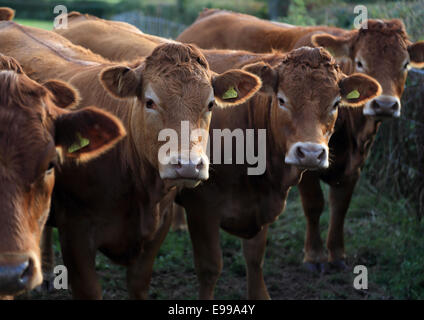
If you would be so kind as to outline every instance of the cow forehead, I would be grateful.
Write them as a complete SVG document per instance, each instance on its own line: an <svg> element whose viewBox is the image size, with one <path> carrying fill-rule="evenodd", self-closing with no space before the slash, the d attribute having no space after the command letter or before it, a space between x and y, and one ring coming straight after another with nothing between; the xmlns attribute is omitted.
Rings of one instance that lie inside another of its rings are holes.
<svg viewBox="0 0 424 320"><path fill-rule="evenodd" d="M407 48L403 40L399 36L395 35L379 35L375 33L371 33L360 38L356 47L356 53L364 58L368 60L368 63L380 64L386 61L396 62L397 61L402 61L408 58L408 53Z"/></svg>
<svg viewBox="0 0 424 320"><path fill-rule="evenodd" d="M1 172L6 175L12 175L17 179L29 182L33 180L37 170L44 158L54 155L55 149L52 136L43 125L39 119L31 117L19 115L12 116L5 113L0 106L0 162Z"/></svg>
<svg viewBox="0 0 424 320"><path fill-rule="evenodd" d="M209 71L198 65L199 66L185 65L168 65L164 64L160 66L155 66L143 72L143 80L148 83L152 83L156 86L170 87L172 89L177 90L181 90L182 87L189 87L198 84L206 86L211 86L211 77Z"/></svg>
<svg viewBox="0 0 424 320"><path fill-rule="evenodd" d="M195 110L199 108L204 108L209 101L213 99L213 89L210 82L197 81L196 79L192 79L188 82L160 81L151 82L146 86L145 95L146 99L151 98L163 108L170 108L174 109L179 108L186 108Z"/></svg>
<svg viewBox="0 0 424 320"><path fill-rule="evenodd" d="M371 25L371 30L361 30L358 35L354 44L354 51L366 61L368 65L378 66L387 63L395 64L404 62L409 57L408 50L408 37L406 33L403 29L391 29L384 24L383 25L382 29L375 30L375 26Z"/></svg>
<svg viewBox="0 0 424 320"><path fill-rule="evenodd" d="M340 94L339 86L338 85L339 74L336 70L332 70L324 67L317 69L312 69L308 70L303 68L295 68L291 70L293 72L285 72L280 76L279 91L283 92L293 108L310 105L312 102L316 105L326 107Z"/></svg>
<svg viewBox="0 0 424 320"><path fill-rule="evenodd" d="M143 77L145 76L151 80L159 81L160 79L163 81L169 80L177 82L186 82L196 78L199 81L210 81L209 67L207 62L202 53L196 48L189 45L174 43L169 43L158 46L149 57L145 58L145 63Z"/></svg>

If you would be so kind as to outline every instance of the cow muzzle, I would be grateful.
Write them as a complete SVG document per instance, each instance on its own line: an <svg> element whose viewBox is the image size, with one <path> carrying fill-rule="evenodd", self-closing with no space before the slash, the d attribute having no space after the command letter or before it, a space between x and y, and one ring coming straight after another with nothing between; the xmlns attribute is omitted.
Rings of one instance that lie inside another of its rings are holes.
<svg viewBox="0 0 424 320"><path fill-rule="evenodd" d="M42 276L40 270L36 266L37 264L35 258L28 254L5 254L0 256L0 296L5 295L16 295L23 292L31 290L42 282Z"/></svg>
<svg viewBox="0 0 424 320"><path fill-rule="evenodd" d="M363 111L364 115L377 117L382 118L396 118L400 117L401 105L399 98L394 96L384 95L380 95L380 96L368 102L365 106Z"/></svg>
<svg viewBox="0 0 424 320"><path fill-rule="evenodd" d="M201 181L207 180L209 177L209 161L206 155L201 154L195 156L191 155L191 157L184 157L180 155L171 157L169 163L161 166L160 171L160 175L162 179L168 179L175 180L175 182L183 181L185 186L193 187ZM191 182L197 182L194 184Z"/></svg>
<svg viewBox="0 0 424 320"><path fill-rule="evenodd" d="M285 158L285 163L288 164L297 166L304 169L326 169L329 165L328 147L324 145L316 143L308 142L297 142L291 146L288 153Z"/></svg>

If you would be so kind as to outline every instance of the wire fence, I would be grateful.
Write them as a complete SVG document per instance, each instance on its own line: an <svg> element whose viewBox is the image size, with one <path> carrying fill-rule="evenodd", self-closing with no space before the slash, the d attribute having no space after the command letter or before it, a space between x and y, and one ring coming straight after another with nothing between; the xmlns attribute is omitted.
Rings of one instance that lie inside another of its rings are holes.
<svg viewBox="0 0 424 320"><path fill-rule="evenodd" d="M112 19L113 20L121 21L129 23L139 28L142 32L162 37L175 39L186 27L185 25L177 23L158 17L145 16L140 12L133 11L131 12L126 12L113 16Z"/></svg>
<svg viewBox="0 0 424 320"><path fill-rule="evenodd" d="M401 19L404 23L411 39L415 41L422 39L422 27L424 24L424 16L423 12L424 4L424 0L417 0L413 1L407 0L400 0L396 1L387 1L375 3L364 3L367 9L369 19L391 19L396 18ZM317 6L310 12L310 16L313 17L317 25L331 25L341 27L348 29L353 28L354 17L354 9L357 4L341 2L333 6Z"/></svg>
<svg viewBox="0 0 424 320"><path fill-rule="evenodd" d="M394 200L398 200L402 198L406 199L405 206L405 211L409 213L415 212L420 220L424 215L424 71L413 69L409 72L408 80L402 100L402 117L398 120L387 121L382 124L377 136L370 156L364 169L366 176L379 192L391 196Z"/></svg>

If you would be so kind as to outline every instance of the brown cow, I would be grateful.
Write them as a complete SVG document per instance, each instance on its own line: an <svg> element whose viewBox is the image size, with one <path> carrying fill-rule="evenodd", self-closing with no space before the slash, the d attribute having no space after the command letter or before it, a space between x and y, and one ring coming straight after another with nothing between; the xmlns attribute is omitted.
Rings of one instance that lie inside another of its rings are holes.
<svg viewBox="0 0 424 320"><path fill-rule="evenodd" d="M55 181L55 168L64 166L70 163L83 163L98 156L111 148L125 136L125 130L117 118L93 107L83 109L74 112L64 111L63 107L71 107L77 103L78 95L70 86L61 81L51 80L41 85L27 77L16 60L0 54L0 299L30 290L39 285L42 280L40 257L40 237L49 213L52 192ZM79 139L86 141L83 146Z"/></svg>
<svg viewBox="0 0 424 320"><path fill-rule="evenodd" d="M75 11L73 11L68 14L67 15L67 21L73 25L76 23L86 21L88 20L93 21L103 21L103 19L97 17L89 14L80 14L82 13ZM128 23L119 21L113 21L114 26L127 31L144 34L143 33L143 32L136 27ZM65 30L68 28L64 28L60 29L60 28L56 30ZM106 33L109 31L106 29L102 31Z"/></svg>
<svg viewBox="0 0 424 320"><path fill-rule="evenodd" d="M223 50L203 50L212 70L222 72L231 67L245 67L260 74L271 96L257 96L238 109L241 114L236 114L231 110L221 110L215 113L212 118L211 129L267 129L267 170L263 176L246 176L246 165L213 165L211 180L201 185L195 190L184 190L179 199L188 211L189 224L195 254L196 268L200 282L200 298L212 298L213 288L222 266L218 236L219 226L223 227L226 231L245 238L257 237L262 241L257 249L263 250L267 226L281 213L288 189L299 181L301 170L295 166L304 167L299 159L306 155L303 151L298 152L296 146L307 146L303 142L316 142L325 146L330 136L335 115L331 110L335 98L340 94L336 80L344 77L327 52L323 50L302 48L286 56L281 54L254 54L247 52ZM132 35L127 31L112 28L114 22L104 21L110 27L103 26L101 19L94 23L84 23L86 30L95 30L97 36L102 35L101 29L111 28L116 38L128 39L124 45L113 45L113 38L109 38L108 48L103 51L94 38L88 47L96 47L99 54L104 54L113 59L118 59L121 54L127 53L126 59L134 59L133 52L143 52L143 45L152 46L151 41L142 34ZM244 246L248 270L249 298L269 298L262 276L262 264L263 254L255 255L251 254L255 240L245 241ZM355 76L349 80L357 79L362 85L360 103L372 98L379 93L379 86L368 78ZM82 23L73 23L65 33L79 44L78 34ZM319 153L309 149L317 161L312 165L318 167L326 165L325 161L319 162ZM346 95L351 88L342 90ZM329 120L328 126L323 124ZM367 94L365 88L370 90Z"/></svg>
<svg viewBox="0 0 424 320"><path fill-rule="evenodd" d="M340 96L347 105L356 106L378 94L381 88L373 79L356 74L346 78L328 52L321 48L310 49L305 47L294 50L281 60L270 66L262 62L246 66L247 70L259 69L268 76L263 75L263 83L269 83L276 96L271 98L257 97L248 102L243 110L243 120L236 119L229 110L215 113L212 119L211 129L267 129L266 154L267 163L265 174L258 176L246 175L246 165L212 165L210 180L195 190L184 189L179 196L179 202L185 207L194 250L196 269L200 283L200 298L212 298L214 286L222 268L222 260L219 242L219 228L237 236L244 238L243 249L247 265L248 287L248 298L270 298L263 280L262 269L267 229L268 225L275 220L283 210L289 188L298 183L304 168L317 169L328 167L328 153L327 144L333 130ZM354 88L360 88L360 99L354 105L348 102L347 96ZM302 159L315 159L306 166ZM211 137L211 154L213 154L214 137ZM342 79L351 83L346 87Z"/></svg>
<svg viewBox="0 0 424 320"><path fill-rule="evenodd" d="M55 189L52 216L59 230L64 260L68 269L74 298L101 298L101 289L97 279L94 258L98 249L115 262L128 266L128 285L131 297L140 297L146 294L144 286L145 279L138 275L144 271L137 266L143 260L149 261L151 246L149 241L162 236L160 229L169 222L158 214L161 201L167 202L174 191L173 186L180 185L191 187L208 178L208 160L205 153L207 138L190 141L186 149L178 148L176 152L165 153L169 161L158 158L159 152L165 143L157 140L162 129L172 129L180 138L182 130L182 121L187 121L188 136L197 129L208 129L211 116L211 110L215 103L231 106L242 103L254 95L261 85L260 78L244 71L233 70L220 75L211 72L203 55L193 46L181 44L165 44L157 47L152 55L129 66L113 64L87 50L72 44L61 36L48 31L22 26L9 21L0 23L0 50L15 57L33 78L40 80L53 76L68 81L80 90L83 106L95 102L103 109L111 112L121 119L129 134L113 151L83 167L68 166L63 168ZM237 92L237 97L223 98L230 87Z"/></svg>
<svg viewBox="0 0 424 320"><path fill-rule="evenodd" d="M304 27L296 27L284 24L286 27L267 20L263 20L253 16L224 10L214 9L206 9L200 13L196 21L179 35L177 39L178 41L197 44L200 48L232 49L239 50L247 50L258 53L271 52L273 49L285 52L304 45L310 45L306 42L300 43L298 41L308 34L316 32L326 32L338 35L346 33L346 31L338 28L322 26Z"/></svg>
<svg viewBox="0 0 424 320"><path fill-rule="evenodd" d="M175 41L154 36L142 33L139 29L127 23L116 21L107 21L88 14L83 14L74 11L68 14L68 24L67 28L60 28L53 30L57 33L68 39L73 43L89 49L95 53L99 54L108 59L115 61L129 61L150 55L158 44L167 43L176 43ZM143 37L143 41L142 45L128 46L127 43L136 43L139 38L139 34ZM126 48L125 50L116 50L120 45ZM122 33L125 34L126 38L121 38L118 36ZM96 34L101 36L94 37Z"/></svg>
<svg viewBox="0 0 424 320"><path fill-rule="evenodd" d="M376 79L382 85L382 95L366 103L362 110L345 109L340 112L336 125L336 129L330 141L330 148L334 154L332 164L329 170L318 172L309 172L304 175L299 188L307 221L304 262L309 269L315 271L325 270L327 261L337 269L346 269L343 233L344 221L353 191L382 119L399 117L401 110L400 98L403 92L409 66L424 67L424 41L413 43L409 40L403 23L399 20L368 20L368 27L349 31L337 28L321 26L315 27L305 27L283 26L247 15L219 10L205 10L194 23L178 37L179 41L194 43L203 48L228 48L251 50L257 52L268 52L275 49L286 51L305 45L326 47L343 61L343 71L348 74L355 72L364 73ZM320 179L330 185L330 204L331 218L327 240L328 260L325 253L319 230L319 219L324 207L324 199L320 184Z"/></svg>

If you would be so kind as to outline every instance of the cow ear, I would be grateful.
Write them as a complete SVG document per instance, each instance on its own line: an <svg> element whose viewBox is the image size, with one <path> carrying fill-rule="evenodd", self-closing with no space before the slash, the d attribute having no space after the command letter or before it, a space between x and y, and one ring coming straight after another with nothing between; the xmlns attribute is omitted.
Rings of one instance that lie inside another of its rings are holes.
<svg viewBox="0 0 424 320"><path fill-rule="evenodd" d="M268 94L274 94L277 92L278 80L278 74L277 70L273 69L269 64L262 62L257 62L259 63L250 64L243 67L243 70L247 71L256 75L262 80L262 86L260 92Z"/></svg>
<svg viewBox="0 0 424 320"><path fill-rule="evenodd" d="M80 101L80 97L78 91L72 86L62 81L56 80L49 80L42 85L52 94L52 102L57 106L61 108L67 108L69 109L76 106Z"/></svg>
<svg viewBox="0 0 424 320"><path fill-rule="evenodd" d="M350 75L339 81L339 85L341 94L342 102L342 106L356 107L361 106L370 100L381 94L382 89L379 83L375 80L367 75L356 73L357 74Z"/></svg>
<svg viewBox="0 0 424 320"><path fill-rule="evenodd" d="M100 74L100 80L102 84L111 95L117 98L123 99L133 97L139 96L141 92L142 79L141 74L136 71L136 70L126 66L113 66L104 69Z"/></svg>
<svg viewBox="0 0 424 320"><path fill-rule="evenodd" d="M412 67L419 68L423 68L424 66L424 41L419 41L408 46L408 50Z"/></svg>
<svg viewBox="0 0 424 320"><path fill-rule="evenodd" d="M354 33L350 34L347 36L335 36L330 34L324 33L320 33L312 35L311 40L312 44L316 47L323 47L331 53L335 57L342 57L344 56L349 57L351 52L350 51L351 46L354 36L353 38Z"/></svg>
<svg viewBox="0 0 424 320"><path fill-rule="evenodd" d="M6 7L0 7L0 21L9 21L13 19L15 14L15 11L13 9Z"/></svg>
<svg viewBox="0 0 424 320"><path fill-rule="evenodd" d="M221 106L233 106L241 104L250 99L253 95L259 91L262 85L261 79L257 76L251 73L241 70L230 70L222 74L214 76L212 82L215 96L217 103Z"/></svg>
<svg viewBox="0 0 424 320"><path fill-rule="evenodd" d="M88 107L77 111L67 112L57 117L55 121L55 138L56 146L63 162L70 159L80 162L84 162L90 160L99 156L111 148L127 134L120 120L111 114L94 107Z"/></svg>

